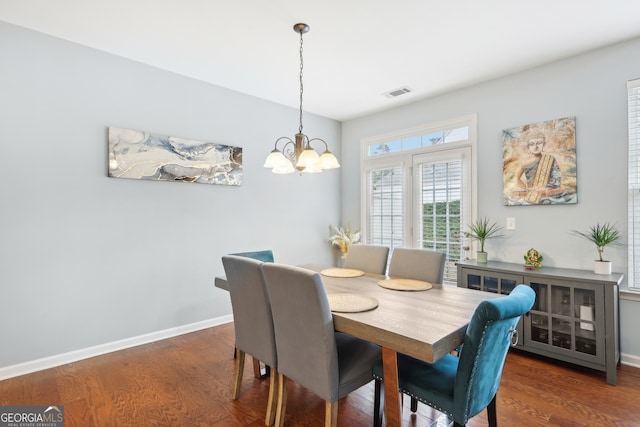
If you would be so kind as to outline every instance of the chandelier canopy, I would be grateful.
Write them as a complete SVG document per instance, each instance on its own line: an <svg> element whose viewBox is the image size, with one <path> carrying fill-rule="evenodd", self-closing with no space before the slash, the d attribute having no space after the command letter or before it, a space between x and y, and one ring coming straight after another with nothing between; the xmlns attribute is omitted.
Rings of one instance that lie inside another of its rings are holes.
<svg viewBox="0 0 640 427"><path fill-rule="evenodd" d="M286 174L295 172L297 170L300 174L305 173L319 173L326 169L332 169L341 167L337 159L328 149L327 143L323 140L319 138L309 139L303 132L303 34L309 31L310 27L306 24L302 23L298 23L293 26L293 30L300 34L300 71L299 75L300 93L299 122L299 129L293 140L287 136L280 137L276 140L274 148L268 156L265 162L264 167L272 169L272 172L278 174ZM311 143L318 141L324 145L324 152L320 155L311 147ZM281 141L285 142L280 151L278 145Z"/></svg>

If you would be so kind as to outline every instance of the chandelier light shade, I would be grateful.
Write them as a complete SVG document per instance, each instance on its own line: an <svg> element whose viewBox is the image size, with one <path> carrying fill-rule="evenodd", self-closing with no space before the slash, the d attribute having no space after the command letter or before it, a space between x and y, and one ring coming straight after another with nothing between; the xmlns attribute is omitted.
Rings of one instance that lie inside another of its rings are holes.
<svg viewBox="0 0 640 427"><path fill-rule="evenodd" d="M278 174L287 174L295 172L297 170L300 174L305 173L319 173L327 169L339 168L340 165L337 159L328 149L327 143L323 140L319 138L309 139L303 132L303 34L309 31L310 27L306 24L302 23L294 24L293 30L300 34L300 71L299 75L300 93L299 122L299 128L293 139L286 137L281 137L276 140L274 148L268 156L265 162L264 167L272 169L272 172ZM315 142L321 142L324 146L324 151L320 156L310 144ZM281 149L277 149L279 143L283 144Z"/></svg>

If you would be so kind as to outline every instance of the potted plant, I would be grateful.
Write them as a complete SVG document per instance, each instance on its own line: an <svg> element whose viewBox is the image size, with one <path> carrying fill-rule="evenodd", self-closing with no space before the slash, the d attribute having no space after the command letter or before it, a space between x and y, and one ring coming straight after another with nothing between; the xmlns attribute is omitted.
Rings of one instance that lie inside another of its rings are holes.
<svg viewBox="0 0 640 427"><path fill-rule="evenodd" d="M611 274L612 270L612 265L611 261L605 260L603 256L604 248L607 246L619 246L621 245L619 241L621 237L620 232L617 226L607 222L602 225L598 223L594 226L591 226L587 232L573 230L572 233L588 240L595 244L599 255L599 259L595 260L594 269L594 273L599 274Z"/></svg>
<svg viewBox="0 0 640 427"><path fill-rule="evenodd" d="M487 263L487 254L484 249L485 241L490 238L500 237L503 235L498 233L503 229L495 223L490 224L488 218L481 218L468 225L469 230L463 234L467 237L479 241L480 247L477 253L477 262L482 263Z"/></svg>

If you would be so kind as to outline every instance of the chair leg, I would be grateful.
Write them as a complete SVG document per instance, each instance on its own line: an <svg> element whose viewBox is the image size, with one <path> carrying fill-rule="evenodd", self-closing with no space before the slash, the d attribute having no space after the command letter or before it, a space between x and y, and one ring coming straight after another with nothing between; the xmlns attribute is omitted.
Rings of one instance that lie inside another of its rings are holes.
<svg viewBox="0 0 640 427"><path fill-rule="evenodd" d="M375 378L374 410L374 427L381 427L382 425L383 414L384 404L384 382Z"/></svg>
<svg viewBox="0 0 640 427"><path fill-rule="evenodd" d="M238 399L240 390L240 385L241 385L244 367L245 357L245 352L241 350L237 349L237 356L235 360L235 377L233 389L232 396L234 400Z"/></svg>
<svg viewBox="0 0 640 427"><path fill-rule="evenodd" d="M410 409L413 413L417 412L418 405L418 401L417 398L413 397L411 397L410 404Z"/></svg>
<svg viewBox="0 0 640 427"><path fill-rule="evenodd" d="M497 396L494 396L493 398L487 407L488 423L489 427L497 427L497 413L496 402Z"/></svg>
<svg viewBox="0 0 640 427"><path fill-rule="evenodd" d="M325 406L325 427L337 427L338 407L338 401L332 402L326 401Z"/></svg>
<svg viewBox="0 0 640 427"><path fill-rule="evenodd" d="M269 391L267 409L265 419L265 426L272 426L275 421L277 406L277 395L278 391L279 377L277 369L273 368L271 371Z"/></svg>
<svg viewBox="0 0 640 427"><path fill-rule="evenodd" d="M275 423L276 427L283 427L284 423L284 417L286 409L287 393L287 379L285 376L278 372L277 377L278 375L278 391L277 406Z"/></svg>
<svg viewBox="0 0 640 427"><path fill-rule="evenodd" d="M257 359L253 357L252 356L253 364L254 377L260 380L261 376L261 372L260 361Z"/></svg>

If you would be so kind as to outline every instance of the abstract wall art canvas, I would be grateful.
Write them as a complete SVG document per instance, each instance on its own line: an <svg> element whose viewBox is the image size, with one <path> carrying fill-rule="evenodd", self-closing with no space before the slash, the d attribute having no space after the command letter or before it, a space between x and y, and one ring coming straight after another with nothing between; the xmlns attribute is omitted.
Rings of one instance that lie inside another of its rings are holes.
<svg viewBox="0 0 640 427"><path fill-rule="evenodd" d="M533 205L576 204L578 199L577 187L576 158L575 116L558 119L506 129L502 133L503 151L503 195L504 205Z"/></svg>
<svg viewBox="0 0 640 427"><path fill-rule="evenodd" d="M141 131L109 127L108 131L109 149L109 164L108 168L110 177L147 180L175 181L237 186L241 185L243 173L242 160L242 148L214 143L169 136L159 135Z"/></svg>

